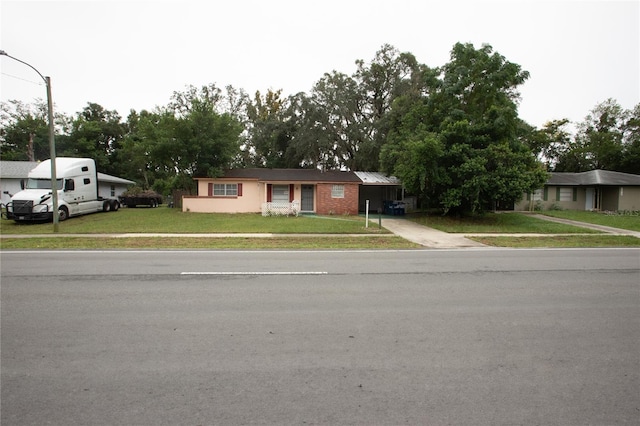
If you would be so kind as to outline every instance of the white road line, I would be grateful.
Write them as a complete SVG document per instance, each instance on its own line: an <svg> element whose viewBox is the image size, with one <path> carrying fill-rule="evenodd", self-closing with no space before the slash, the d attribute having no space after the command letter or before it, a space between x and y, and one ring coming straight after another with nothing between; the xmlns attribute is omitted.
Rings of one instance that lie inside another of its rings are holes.
<svg viewBox="0 0 640 426"><path fill-rule="evenodd" d="M327 275L329 272L311 271L306 272L286 271L264 271L260 272L256 271L244 271L222 272L212 272L205 271L201 272L181 272L181 275Z"/></svg>

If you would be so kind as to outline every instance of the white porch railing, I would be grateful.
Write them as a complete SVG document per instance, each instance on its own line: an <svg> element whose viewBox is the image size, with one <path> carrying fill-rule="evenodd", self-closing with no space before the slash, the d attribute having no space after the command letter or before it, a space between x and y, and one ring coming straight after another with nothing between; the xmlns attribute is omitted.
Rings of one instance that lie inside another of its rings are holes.
<svg viewBox="0 0 640 426"><path fill-rule="evenodd" d="M296 200L292 202L268 202L262 204L262 216L277 216L284 215L288 216L291 215L298 216L300 211L300 202Z"/></svg>

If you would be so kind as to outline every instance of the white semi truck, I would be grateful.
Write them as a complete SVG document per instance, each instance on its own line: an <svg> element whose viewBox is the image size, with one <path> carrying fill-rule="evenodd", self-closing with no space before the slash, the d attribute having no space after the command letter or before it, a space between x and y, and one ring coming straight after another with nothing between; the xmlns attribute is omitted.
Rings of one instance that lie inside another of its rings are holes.
<svg viewBox="0 0 640 426"><path fill-rule="evenodd" d="M80 158L58 157L56 161L56 188L58 195L58 202L59 220L63 221L70 217L80 215L103 211L117 211L120 206L119 200L102 196L99 192L98 176L95 161L89 158ZM18 221L41 221L52 220L53 216L52 184L51 175L51 160L45 160L29 172L27 181L22 184L22 190L11 197L10 201L6 206L6 217Z"/></svg>

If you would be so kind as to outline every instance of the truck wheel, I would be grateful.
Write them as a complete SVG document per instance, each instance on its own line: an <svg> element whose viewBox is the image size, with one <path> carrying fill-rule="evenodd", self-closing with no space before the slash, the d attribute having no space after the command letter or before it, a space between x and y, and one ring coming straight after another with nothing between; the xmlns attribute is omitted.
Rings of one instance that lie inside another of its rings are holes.
<svg viewBox="0 0 640 426"><path fill-rule="evenodd" d="M120 205L119 201L115 200L112 200L111 203L111 210L113 211L117 211L119 209Z"/></svg>
<svg viewBox="0 0 640 426"><path fill-rule="evenodd" d="M60 222L65 221L69 216L69 215L67 207L63 206L58 209L59 218L58 218Z"/></svg>
<svg viewBox="0 0 640 426"><path fill-rule="evenodd" d="M111 209L111 204L109 200L107 200L103 202L103 212L109 212Z"/></svg>

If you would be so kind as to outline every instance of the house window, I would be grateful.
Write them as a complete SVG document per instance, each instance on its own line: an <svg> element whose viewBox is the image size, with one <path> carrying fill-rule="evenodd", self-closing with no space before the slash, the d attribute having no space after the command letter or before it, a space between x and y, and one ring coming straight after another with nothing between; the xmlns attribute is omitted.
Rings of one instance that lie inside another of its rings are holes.
<svg viewBox="0 0 640 426"><path fill-rule="evenodd" d="M573 199L573 188L561 187L559 190L558 201L572 201Z"/></svg>
<svg viewBox="0 0 640 426"><path fill-rule="evenodd" d="M536 189L533 194L533 200L536 201L542 201L543 199L543 193L544 193L543 189Z"/></svg>
<svg viewBox="0 0 640 426"><path fill-rule="evenodd" d="M213 196L218 196L233 197L238 196L238 184L214 184L213 192Z"/></svg>
<svg viewBox="0 0 640 426"><path fill-rule="evenodd" d="M110 194L113 198L116 194L116 192L115 185L111 185L110 188Z"/></svg>
<svg viewBox="0 0 640 426"><path fill-rule="evenodd" d="M277 185L273 184L272 187L272 195L271 202L281 202L288 203L290 199L290 185Z"/></svg>
<svg viewBox="0 0 640 426"><path fill-rule="evenodd" d="M344 198L344 185L332 185L331 197L334 198Z"/></svg>

